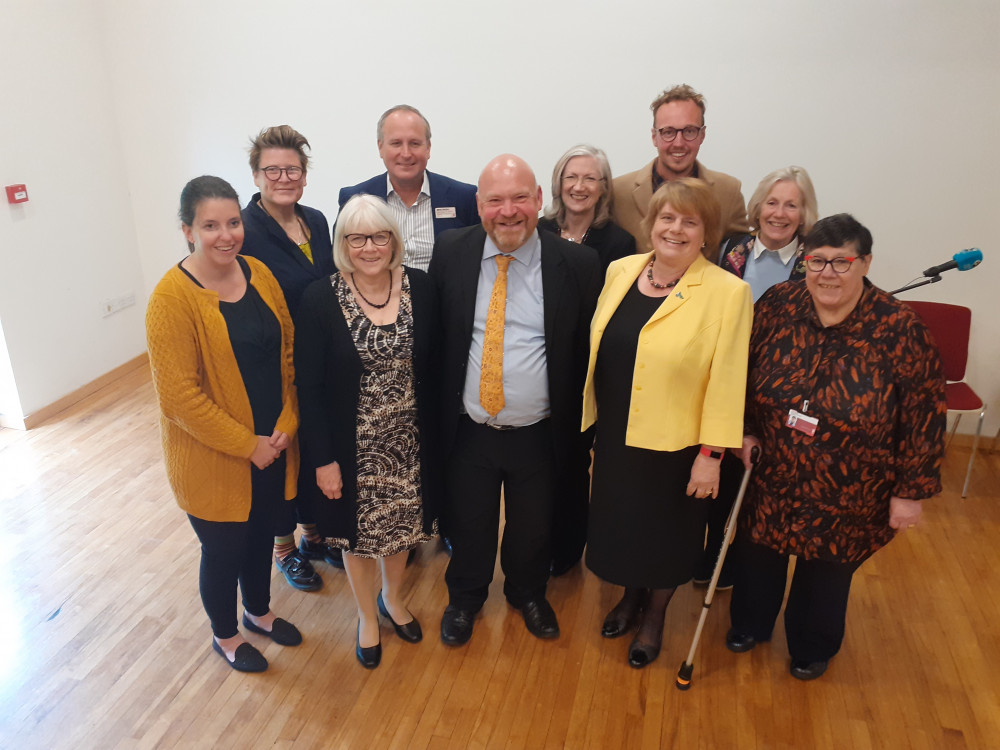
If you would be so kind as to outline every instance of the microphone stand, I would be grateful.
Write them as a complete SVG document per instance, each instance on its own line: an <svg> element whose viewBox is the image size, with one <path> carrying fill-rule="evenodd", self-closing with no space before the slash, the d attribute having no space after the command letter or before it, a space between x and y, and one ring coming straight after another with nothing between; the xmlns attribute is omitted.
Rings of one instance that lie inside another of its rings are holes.
<svg viewBox="0 0 1000 750"><path fill-rule="evenodd" d="M924 278L904 286L889 293L894 296L899 293L930 284L942 281L940 274L930 277Z"/></svg>

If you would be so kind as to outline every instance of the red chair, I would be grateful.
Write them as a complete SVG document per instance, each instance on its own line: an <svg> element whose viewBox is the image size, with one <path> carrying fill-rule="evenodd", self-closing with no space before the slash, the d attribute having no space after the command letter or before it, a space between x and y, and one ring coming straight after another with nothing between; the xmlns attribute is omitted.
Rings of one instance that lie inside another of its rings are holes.
<svg viewBox="0 0 1000 750"><path fill-rule="evenodd" d="M946 381L946 397L948 412L957 414L949 435L946 450L956 431L962 415L968 413L980 413L961 497L966 498L973 464L985 415L986 405L982 400L964 380L968 356L971 322L971 309L962 306L924 301L908 301L908 305L915 310L930 331L938 347Z"/></svg>

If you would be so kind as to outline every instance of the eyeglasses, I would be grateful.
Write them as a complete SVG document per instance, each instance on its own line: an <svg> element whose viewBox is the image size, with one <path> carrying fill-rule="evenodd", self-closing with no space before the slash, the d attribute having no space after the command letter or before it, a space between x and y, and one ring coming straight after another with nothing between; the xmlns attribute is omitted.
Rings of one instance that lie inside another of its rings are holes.
<svg viewBox="0 0 1000 750"><path fill-rule="evenodd" d="M589 175L583 175L570 174L562 176L563 183L568 184L574 184L579 182L586 186L593 186L600 182L604 182L604 178L600 178Z"/></svg>
<svg viewBox="0 0 1000 750"><path fill-rule="evenodd" d="M275 166L269 166L261 169L269 181L278 181L283 172L289 181L297 181L301 179L304 174L304 169L300 167L289 167L283 168Z"/></svg>
<svg viewBox="0 0 1000 750"><path fill-rule="evenodd" d="M669 127L654 129L663 142L670 142L674 141L678 133L682 134L685 141L692 141L698 138L705 128L704 124L703 126L687 126L681 129Z"/></svg>
<svg viewBox="0 0 1000 750"><path fill-rule="evenodd" d="M355 249L363 248L368 240L370 239L375 246L382 247L388 245L392 237L392 232L386 231L382 231L372 234L363 234L357 233L344 235L349 246Z"/></svg>
<svg viewBox="0 0 1000 750"><path fill-rule="evenodd" d="M818 256L810 255L806 255L803 259L806 267L810 272L820 273L824 271L827 265L831 265L836 273L842 274L847 272L857 257L841 257L830 259L829 260Z"/></svg>

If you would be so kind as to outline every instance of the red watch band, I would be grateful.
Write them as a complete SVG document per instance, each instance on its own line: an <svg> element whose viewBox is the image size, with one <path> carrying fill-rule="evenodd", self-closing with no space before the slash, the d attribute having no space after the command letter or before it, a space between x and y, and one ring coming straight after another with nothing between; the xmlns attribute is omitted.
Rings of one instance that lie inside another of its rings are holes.
<svg viewBox="0 0 1000 750"><path fill-rule="evenodd" d="M704 446L702 446L699 451L701 455L714 459L721 459L725 453L722 451L714 451Z"/></svg>

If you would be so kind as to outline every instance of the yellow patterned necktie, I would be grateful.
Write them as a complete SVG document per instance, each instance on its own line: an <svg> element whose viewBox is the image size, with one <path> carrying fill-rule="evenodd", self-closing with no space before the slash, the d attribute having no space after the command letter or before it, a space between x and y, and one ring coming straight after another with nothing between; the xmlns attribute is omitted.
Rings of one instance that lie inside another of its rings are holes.
<svg viewBox="0 0 1000 750"><path fill-rule="evenodd" d="M505 311L507 291L507 271L513 256L496 255L498 274L493 286L486 319L481 366L480 402L490 416L495 417L504 407L505 402L503 387L503 356Z"/></svg>

